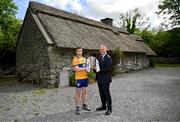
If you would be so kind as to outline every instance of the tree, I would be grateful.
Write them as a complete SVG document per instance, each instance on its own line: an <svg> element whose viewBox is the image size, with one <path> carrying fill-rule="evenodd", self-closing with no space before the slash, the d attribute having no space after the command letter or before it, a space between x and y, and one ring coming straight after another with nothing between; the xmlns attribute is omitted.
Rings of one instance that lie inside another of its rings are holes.
<svg viewBox="0 0 180 122"><path fill-rule="evenodd" d="M156 52L158 56L163 57L168 57L168 52L166 51L167 49L167 47L165 46L167 43L170 37L170 33L167 31L158 31L158 32L154 34L153 38L150 43L150 47Z"/></svg>
<svg viewBox="0 0 180 122"><path fill-rule="evenodd" d="M173 28L176 27L180 26L180 0L161 0L158 6L159 10L158 14L161 15L161 14L163 15L167 15L171 16L167 18L172 22L169 23L171 23Z"/></svg>
<svg viewBox="0 0 180 122"><path fill-rule="evenodd" d="M180 28L173 28L173 29L168 31L168 32L170 35L169 39L166 44L165 47L166 51L168 55L168 57L180 57L180 39L179 41L180 37Z"/></svg>
<svg viewBox="0 0 180 122"><path fill-rule="evenodd" d="M174 29L166 31L162 30L159 30L158 32L151 30L152 31L144 30L137 34L142 37L146 44L148 44L151 48L152 49L156 52L157 56L162 57L180 57L180 45L179 41L180 37L180 28L174 28Z"/></svg>
<svg viewBox="0 0 180 122"><path fill-rule="evenodd" d="M17 10L17 6L14 4L12 0L1 0L0 3L0 64L3 64L8 62L15 63L15 46L17 38L19 34L20 29L22 21L18 19L17 19L15 15Z"/></svg>
<svg viewBox="0 0 180 122"><path fill-rule="evenodd" d="M153 31L143 30L141 31L140 32L140 33L136 35L142 36L140 37L143 39L145 43L149 45L153 42L154 36L155 35Z"/></svg>
<svg viewBox="0 0 180 122"><path fill-rule="evenodd" d="M15 17L16 12L17 8L17 7L13 1L11 0L1 0L0 3L0 25L2 29L6 29L9 23L7 22L9 22L9 18L13 16Z"/></svg>
<svg viewBox="0 0 180 122"><path fill-rule="evenodd" d="M121 13L120 16L118 24L119 24L121 28L127 30L129 33L134 34L136 30L136 29L149 28L150 24L149 23L149 18L145 18L142 16L144 16L141 11L137 8L133 10L131 10L125 13Z"/></svg>

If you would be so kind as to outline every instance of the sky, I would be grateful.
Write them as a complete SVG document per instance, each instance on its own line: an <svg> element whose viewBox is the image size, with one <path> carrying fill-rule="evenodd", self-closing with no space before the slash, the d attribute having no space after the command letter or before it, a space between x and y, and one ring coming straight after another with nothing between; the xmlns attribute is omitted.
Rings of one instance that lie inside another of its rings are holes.
<svg viewBox="0 0 180 122"><path fill-rule="evenodd" d="M138 8L143 12L145 17L149 17L150 19L150 23L152 28L157 28L160 24L162 20L154 13L158 11L158 4L159 0L32 0L38 2L43 3L50 6L66 11L73 13L75 13L81 16L89 18L95 20L99 21L101 19L108 17L114 19L114 21L117 21L120 15L120 13L124 13L128 11L133 9ZM30 0L13 0L16 5L18 6L17 17L17 18L24 19L25 14Z"/></svg>

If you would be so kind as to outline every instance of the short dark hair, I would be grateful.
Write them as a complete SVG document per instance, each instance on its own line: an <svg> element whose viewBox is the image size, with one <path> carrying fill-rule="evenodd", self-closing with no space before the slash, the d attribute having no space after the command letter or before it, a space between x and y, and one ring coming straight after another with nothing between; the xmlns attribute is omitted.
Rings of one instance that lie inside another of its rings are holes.
<svg viewBox="0 0 180 122"><path fill-rule="evenodd" d="M76 50L78 49L82 49L82 47L77 47Z"/></svg>

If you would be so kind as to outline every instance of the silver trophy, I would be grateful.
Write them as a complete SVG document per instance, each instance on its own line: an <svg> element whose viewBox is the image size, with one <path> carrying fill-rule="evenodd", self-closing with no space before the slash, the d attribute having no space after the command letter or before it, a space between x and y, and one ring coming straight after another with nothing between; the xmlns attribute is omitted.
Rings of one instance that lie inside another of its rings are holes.
<svg viewBox="0 0 180 122"><path fill-rule="evenodd" d="M99 72L100 71L99 62L96 58L96 65L95 63L96 71L97 72Z"/></svg>
<svg viewBox="0 0 180 122"><path fill-rule="evenodd" d="M87 61L86 71L90 72L91 70L95 68L97 73L98 72L100 71L98 59L97 61L96 57L90 56L89 58L88 56L86 63Z"/></svg>

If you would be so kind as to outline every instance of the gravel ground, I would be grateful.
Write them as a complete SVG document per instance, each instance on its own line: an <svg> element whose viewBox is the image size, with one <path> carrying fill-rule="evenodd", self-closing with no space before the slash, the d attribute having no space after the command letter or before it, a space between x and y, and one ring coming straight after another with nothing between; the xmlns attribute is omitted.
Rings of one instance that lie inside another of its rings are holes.
<svg viewBox="0 0 180 122"><path fill-rule="evenodd" d="M74 102L74 93L75 89L72 87L48 89L41 88L27 84L16 82L15 78L5 82L0 81L0 122L17 122L22 121L57 122L75 121L98 122L107 122L111 121L115 122L128 121L132 122L141 121L155 122L158 121L165 121L169 122L180 121L180 67L174 68L168 67L170 68L165 68L160 68L150 69L132 73L125 74L121 74L113 77L113 81L111 85L111 91L113 106L113 113L109 116L104 116L105 111L97 112L94 110L101 105L99 96L98 92L97 83L89 85L88 92L89 106L92 110L91 112L87 112L82 110L80 115L75 115L74 112L75 105Z"/></svg>

